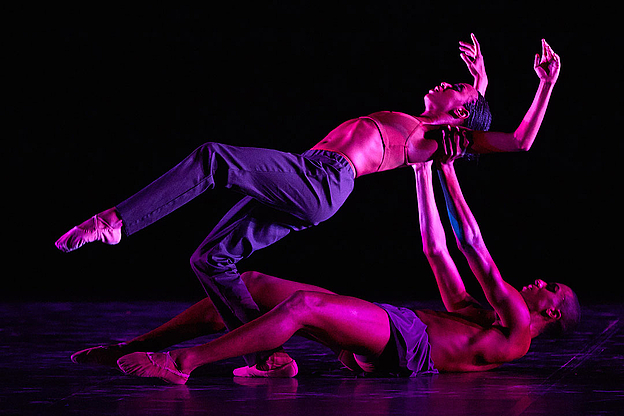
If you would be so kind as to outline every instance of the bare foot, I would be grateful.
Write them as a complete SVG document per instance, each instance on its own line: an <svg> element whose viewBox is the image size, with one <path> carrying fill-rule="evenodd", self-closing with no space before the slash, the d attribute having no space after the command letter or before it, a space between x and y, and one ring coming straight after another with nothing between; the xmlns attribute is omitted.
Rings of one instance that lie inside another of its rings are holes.
<svg viewBox="0 0 624 416"><path fill-rule="evenodd" d="M85 244L98 241L111 245L118 244L121 238L122 222L114 207L99 214L98 214L86 221L70 230L58 239L55 244L58 249L64 252L71 252L81 247Z"/></svg>

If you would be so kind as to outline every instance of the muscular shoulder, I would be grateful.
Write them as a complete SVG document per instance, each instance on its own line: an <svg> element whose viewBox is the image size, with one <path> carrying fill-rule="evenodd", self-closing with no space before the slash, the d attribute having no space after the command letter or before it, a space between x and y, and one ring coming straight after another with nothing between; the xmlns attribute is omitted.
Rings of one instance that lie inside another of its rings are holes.
<svg viewBox="0 0 624 416"><path fill-rule="evenodd" d="M456 312L467 319L480 325L482 330L474 334L470 343L475 355L482 364L500 364L517 359L525 355L530 345L530 327L522 328L510 328L503 326L495 312L493 310L485 309L479 306L471 305Z"/></svg>

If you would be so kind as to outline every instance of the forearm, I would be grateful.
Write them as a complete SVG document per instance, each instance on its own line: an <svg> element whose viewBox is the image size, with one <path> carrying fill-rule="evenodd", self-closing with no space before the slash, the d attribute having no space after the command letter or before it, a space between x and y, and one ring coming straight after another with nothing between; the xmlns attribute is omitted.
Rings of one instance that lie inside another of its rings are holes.
<svg viewBox="0 0 624 416"><path fill-rule="evenodd" d="M476 153L509 152L528 151L531 147L536 137L543 120L550 98L554 84L541 80L532 104L514 133L473 131L472 136L473 140L469 152Z"/></svg>
<svg viewBox="0 0 624 416"><path fill-rule="evenodd" d="M464 308L469 304L477 303L467 293L456 266L449 253L446 243L446 238L435 201L432 180L433 174L429 164L414 165L418 201L419 219L423 250L435 276L442 300L447 310L452 311Z"/></svg>
<svg viewBox="0 0 624 416"><path fill-rule="evenodd" d="M528 151L531 147L536 137L540 127L543 121L554 85L550 82L541 81L531 106L520 124L514 133L514 140L517 142L519 150Z"/></svg>
<svg viewBox="0 0 624 416"><path fill-rule="evenodd" d="M444 195L448 214L451 225L460 249L472 247L481 243L481 235L479 227L473 215L466 202L458 182L453 164L442 164L439 169L438 172Z"/></svg>
<svg viewBox="0 0 624 416"><path fill-rule="evenodd" d="M488 86L488 80L487 76L484 72L483 74L476 75L474 76L474 80L473 87L484 97Z"/></svg>
<svg viewBox="0 0 624 416"><path fill-rule="evenodd" d="M445 233L440 218L438 210L436 205L432 182L432 172L429 164L414 165L418 205L419 223L424 253L428 255L447 250Z"/></svg>
<svg viewBox="0 0 624 416"><path fill-rule="evenodd" d="M442 164L440 168L440 177L445 196L449 217L460 249L466 258L470 267L480 284L490 304L496 308L499 302L505 283L500 276L498 270L485 245L478 225L464 198L452 164Z"/></svg>

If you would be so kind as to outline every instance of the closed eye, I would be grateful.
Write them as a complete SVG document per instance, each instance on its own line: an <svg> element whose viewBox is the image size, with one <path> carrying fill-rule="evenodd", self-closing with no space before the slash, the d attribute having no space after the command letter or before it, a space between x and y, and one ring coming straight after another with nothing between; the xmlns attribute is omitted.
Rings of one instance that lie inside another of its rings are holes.
<svg viewBox="0 0 624 416"><path fill-rule="evenodd" d="M456 91L460 92L466 87L462 84L453 84L452 89L456 90Z"/></svg>
<svg viewBox="0 0 624 416"><path fill-rule="evenodd" d="M556 283L548 283L545 288L545 289L550 291L554 293L556 293L558 292L560 288L558 284Z"/></svg>

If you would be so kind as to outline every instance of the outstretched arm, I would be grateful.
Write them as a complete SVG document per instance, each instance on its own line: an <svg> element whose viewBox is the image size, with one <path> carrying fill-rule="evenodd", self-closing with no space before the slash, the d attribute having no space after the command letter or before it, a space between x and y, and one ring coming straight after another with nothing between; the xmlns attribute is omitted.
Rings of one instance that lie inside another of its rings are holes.
<svg viewBox="0 0 624 416"><path fill-rule="evenodd" d="M470 151L476 153L527 151L531 148L543 120L553 88L559 75L561 63L559 57L546 42L542 39L542 55L536 54L534 64L534 68L540 80L539 86L531 106L517 129L512 133L488 132L479 132L475 131L472 135L474 141Z"/></svg>
<svg viewBox="0 0 624 416"><path fill-rule="evenodd" d="M433 190L432 179L431 161L413 165L415 174L420 228L424 253L434 273L443 302L448 311L457 311L471 305L476 306L480 305L467 292L456 266L451 257L446 244L446 238L436 204Z"/></svg>
<svg viewBox="0 0 624 416"><path fill-rule="evenodd" d="M443 145L445 154L440 161L440 177L446 199L447 207L453 229L460 249L466 258L470 267L480 284L488 301L501 319L503 326L509 330L504 339L509 342L509 348L501 350L516 354L524 354L530 343L530 316L525 303L518 291L502 279L501 275L484 242L478 225L463 196L455 171L453 162L455 158L461 155L461 147L456 135L446 135Z"/></svg>
<svg viewBox="0 0 624 416"><path fill-rule="evenodd" d="M484 65L483 57L481 53L480 46L475 35L471 33L472 44L465 42L459 41L460 56L467 66L469 71L474 78L474 83L473 85L476 90L484 96L488 85L488 80Z"/></svg>

